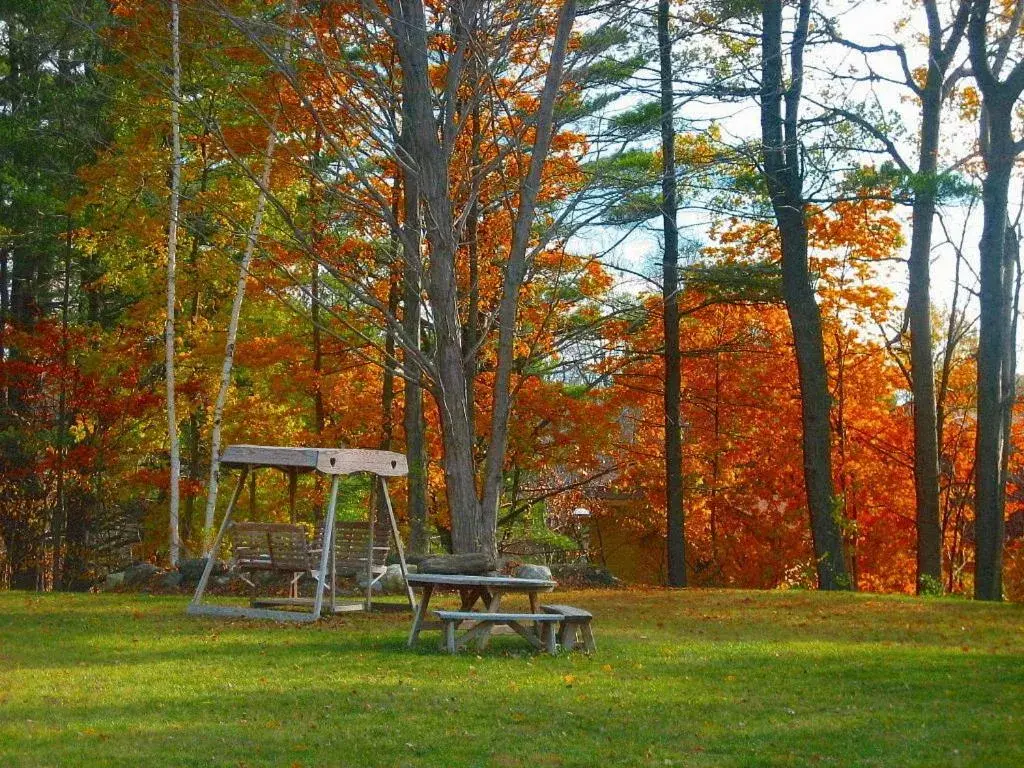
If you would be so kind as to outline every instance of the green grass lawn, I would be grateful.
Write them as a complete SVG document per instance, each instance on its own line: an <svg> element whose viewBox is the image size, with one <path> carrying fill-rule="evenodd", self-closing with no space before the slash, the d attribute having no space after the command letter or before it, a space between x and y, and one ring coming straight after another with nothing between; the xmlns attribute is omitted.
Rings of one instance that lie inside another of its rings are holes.
<svg viewBox="0 0 1024 768"><path fill-rule="evenodd" d="M597 655L533 656L516 637L498 637L484 654L443 655L436 650L437 632L426 633L417 651L404 648L409 614L350 615L307 627L185 617L183 598L118 595L45 595L0 592L0 767L34 766L609 766L613 765L762 766L813 765L862 766L1024 766L1024 606L975 604L967 601L790 592L683 591L608 591L558 595L560 601L590 608L596 615Z"/></svg>

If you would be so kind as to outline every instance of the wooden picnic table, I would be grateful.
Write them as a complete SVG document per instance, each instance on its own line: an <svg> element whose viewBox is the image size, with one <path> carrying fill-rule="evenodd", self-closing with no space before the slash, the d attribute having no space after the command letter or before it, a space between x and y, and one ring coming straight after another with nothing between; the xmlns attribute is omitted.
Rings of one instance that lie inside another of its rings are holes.
<svg viewBox="0 0 1024 768"><path fill-rule="evenodd" d="M460 594L462 611L473 611L477 601L482 602L486 613L500 613L502 596L511 593L519 593L528 595L531 613L538 614L538 594L551 591L557 586L554 581L539 579L529 579L500 576L483 576L452 574L408 574L407 581L410 586L421 590L422 594L415 613L408 641L408 647L414 646L422 629L443 629L443 622L426 622L431 597L436 590L456 591ZM480 633L479 642L480 648L486 644L490 631L490 627L483 627Z"/></svg>

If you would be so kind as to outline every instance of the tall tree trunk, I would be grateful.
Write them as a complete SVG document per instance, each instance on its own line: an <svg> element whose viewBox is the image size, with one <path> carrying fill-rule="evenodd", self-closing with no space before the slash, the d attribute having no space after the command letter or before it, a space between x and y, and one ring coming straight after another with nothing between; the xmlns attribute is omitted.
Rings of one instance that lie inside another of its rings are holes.
<svg viewBox="0 0 1024 768"><path fill-rule="evenodd" d="M458 241L448 166L455 131L444 109L440 132L429 68L426 19L422 0L400 0L401 21L394 27L403 76L403 128L409 131L405 161L409 175L415 175L424 212L422 221L430 252L426 283L434 331L432 357L433 390L439 410L447 494L453 522L452 541L455 552L495 552L498 502L501 494L512 397L511 389L518 305L530 261L529 254L542 168L549 151L554 127L554 109L575 14L575 0L565 0L560 9L549 63L536 114L536 129L527 173L519 185L519 200L497 314L497 363L493 389L493 416L480 498L477 488L477 467L467 391L467 367L464 361L456 268Z"/></svg>
<svg viewBox="0 0 1024 768"><path fill-rule="evenodd" d="M980 245L980 316L977 371L978 391L976 457L976 550L975 595L976 599L999 600L1003 597L1001 579L1003 530L1002 505L1003 418L1002 414L1003 372L1005 352L1006 320L1003 269L1009 182L1014 158L1011 132L1011 107L990 103L985 106L988 114L989 140L986 177L983 182L983 229Z"/></svg>
<svg viewBox="0 0 1024 768"><path fill-rule="evenodd" d="M321 298L320 263L314 260L312 267L311 284L310 290L313 358L314 382L314 427L317 435L321 435L325 427L325 413L322 386L323 360L323 351L321 331Z"/></svg>
<svg viewBox="0 0 1024 768"><path fill-rule="evenodd" d="M180 448L175 402L175 340L176 268L181 172L180 103L181 97L180 30L180 13L179 0L171 0L172 85L171 92L170 118L172 135L172 150L170 192L170 207L168 227L166 307L164 334L167 413L170 461L169 516L169 558L172 566L177 566L180 554L179 520L180 478L181 473Z"/></svg>
<svg viewBox="0 0 1024 768"><path fill-rule="evenodd" d="M424 430L423 392L419 382L420 369L407 351L404 355L405 380L404 384L403 427L405 432L407 461L409 466L408 485L408 515L410 527L410 551L417 555L425 554L429 547L427 508L426 448ZM420 298L422 282L421 231L418 174L407 169L404 176L403 219L403 329L406 337L419 349L422 339ZM408 114L403 114L403 146L409 152L409 131L404 127L409 119Z"/></svg>
<svg viewBox="0 0 1024 768"><path fill-rule="evenodd" d="M939 474L939 455L930 297L930 261L933 224L936 206L936 174L940 124L942 75L931 71L933 63L929 72L929 80L922 98L922 116L918 171L919 183L912 210L912 232L908 268L909 284L907 306L910 335L914 429L914 466L916 509L917 567L916 588L918 592L942 584L942 539L940 527Z"/></svg>
<svg viewBox="0 0 1024 768"><path fill-rule="evenodd" d="M69 425L67 379L70 369L69 316L70 308L70 289L73 246L71 218L68 214L65 236L65 246L61 308L61 356L62 372L58 397L57 431L58 439L57 453L58 463L57 490L57 502L52 521L53 556L51 566L51 583L54 590L63 589L64 573L64 559L63 555L65 534L67 523L67 498L66 479L68 447L67 442Z"/></svg>
<svg viewBox="0 0 1024 768"><path fill-rule="evenodd" d="M912 212L912 232L908 265L909 282L907 312L910 334L914 431L914 466L916 509L916 589L919 594L926 588L942 588L942 543L939 465L941 442L936 399L930 299L930 258L933 228L937 199L937 173L942 107L945 96L947 71L962 42L969 17L970 1L961 0L944 41L945 30L936 0L923 0L928 26L928 68L923 86L908 80L908 86L917 92L921 100L921 121L918 151L917 185Z"/></svg>
<svg viewBox="0 0 1024 768"><path fill-rule="evenodd" d="M480 340L479 253L479 224L480 214L479 193L471 202L466 221L466 238L467 242L469 282L468 291L469 297L464 335L464 356L467 367L467 397L472 430L475 438L475 408L476 400L475 385L477 372L476 348ZM480 163L479 151L482 138L482 127L478 101L473 108L471 116L471 163L475 173Z"/></svg>
<svg viewBox="0 0 1024 768"><path fill-rule="evenodd" d="M669 27L670 0L659 0L657 13L660 77L662 172L662 217L664 242L663 263L664 397L664 434L667 530L667 581L669 586L685 587L687 582L685 548L685 513L683 505L683 472L681 406L681 378L679 294L678 264L679 260L679 238L677 220L677 188L675 164L675 142L672 46Z"/></svg>
<svg viewBox="0 0 1024 768"><path fill-rule="evenodd" d="M765 0L762 6L762 94L761 109L762 149L766 180L780 236L782 256L782 291L794 338L801 396L804 472L818 585L823 590L848 589L850 584L845 565L841 527L833 486L831 454L830 401L820 312L810 280L808 261L808 231L805 219L807 206L803 194L798 120L803 71L803 55L810 15L810 0L800 0L797 24L791 43L790 87L784 85L782 39L782 0Z"/></svg>
<svg viewBox="0 0 1024 768"><path fill-rule="evenodd" d="M1004 241L1003 284L1004 293L1003 302L1005 338L1001 388L1003 449L1000 471L1000 487L1005 490L1000 496L1000 505L999 518L1005 521L1006 488L1008 483L1009 463L1013 448L1012 433L1016 388L1016 336L1020 289L1019 258L1019 240L1016 231L1008 223Z"/></svg>
<svg viewBox="0 0 1024 768"><path fill-rule="evenodd" d="M9 250L4 248L0 250L0 365L6 362L8 355L6 335L6 329L9 318ZM0 387L0 428L4 427L7 422L9 405L8 400L8 387Z"/></svg>
<svg viewBox="0 0 1024 768"><path fill-rule="evenodd" d="M277 108L272 119L265 149L263 167L253 217L247 234L236 285L227 331L225 352L222 364L219 386L213 413L210 464L203 532L204 551L211 545L219 484L220 456L223 415L230 386L239 322L251 265L261 232L273 164L273 156L276 144L276 128L281 108ZM286 50L285 59L290 59Z"/></svg>
<svg viewBox="0 0 1024 768"><path fill-rule="evenodd" d="M556 102L577 9L575 0L564 0L558 12L549 65L545 78L536 115L536 129L527 172L519 187L519 205L513 226L511 243L497 314L498 340L490 439L486 456L479 524L485 537L482 550L496 553L496 532L498 509L503 482L504 463L507 447L509 421L513 402L511 378L515 361L515 346L518 312L522 289L530 263L529 252L543 167L549 151L554 133Z"/></svg>
<svg viewBox="0 0 1024 768"><path fill-rule="evenodd" d="M392 450L394 434L394 415L396 348L395 330L387 323L385 333L384 363L382 378L381 403L381 434L380 449L385 450ZM391 239L391 260L388 279L388 313L390 317L398 317L400 299L401 261L401 234L393 229ZM394 221L400 221L401 193L399 176L397 172L393 183L392 216ZM373 487L372 495L376 502L376 520L386 520L389 513L386 498Z"/></svg>

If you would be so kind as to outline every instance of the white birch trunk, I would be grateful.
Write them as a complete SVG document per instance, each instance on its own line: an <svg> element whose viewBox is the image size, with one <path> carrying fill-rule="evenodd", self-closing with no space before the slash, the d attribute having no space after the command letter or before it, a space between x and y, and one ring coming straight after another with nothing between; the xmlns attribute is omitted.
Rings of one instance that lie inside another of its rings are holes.
<svg viewBox="0 0 1024 768"><path fill-rule="evenodd" d="M167 300L164 332L168 431L170 447L169 554L171 566L177 566L180 555L179 514L181 465L180 460L180 443L177 426L175 403L175 306L177 238L180 196L181 158L180 117L181 82L180 43L180 9L178 0L171 0L172 85L170 117L172 137L171 181L167 255Z"/></svg>
<svg viewBox="0 0 1024 768"><path fill-rule="evenodd" d="M218 492L223 415L230 386L240 314L244 300L250 265L256 249L264 215L271 176L273 155L276 145L276 130L282 107L278 105L271 122L265 150L263 166L253 219L247 234L244 251L240 264L237 284L227 331L226 345L217 397L215 403L213 416L210 464L203 533L204 549L209 547L212 538ZM292 41L287 37L284 49L284 60L289 61Z"/></svg>
<svg viewBox="0 0 1024 768"><path fill-rule="evenodd" d="M203 533L204 545L208 547L213 530L218 489L223 415L230 386L240 314L244 300L250 265L256 249L267 200L266 191L269 187L272 165L272 158L276 142L277 115L274 116L267 142L261 179L253 220L248 231L244 250L239 269L239 273L228 326L225 353L222 365L219 388L214 408L212 430L210 465Z"/></svg>

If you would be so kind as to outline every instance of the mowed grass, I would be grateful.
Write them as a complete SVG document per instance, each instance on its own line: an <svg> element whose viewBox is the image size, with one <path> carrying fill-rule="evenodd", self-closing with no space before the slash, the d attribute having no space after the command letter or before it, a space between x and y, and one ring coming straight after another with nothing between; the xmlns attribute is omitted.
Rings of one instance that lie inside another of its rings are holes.
<svg viewBox="0 0 1024 768"><path fill-rule="evenodd" d="M426 634L417 651L404 648L409 614L350 615L307 627L185 617L185 598L114 595L0 594L0 766L660 766L1019 766L1024 765L1024 606L981 604L957 600L784 592L692 591L581 592L557 595L559 601L588 607L596 614L597 655L533 656L516 637L498 637L484 654L443 655L436 650L437 632Z"/></svg>

